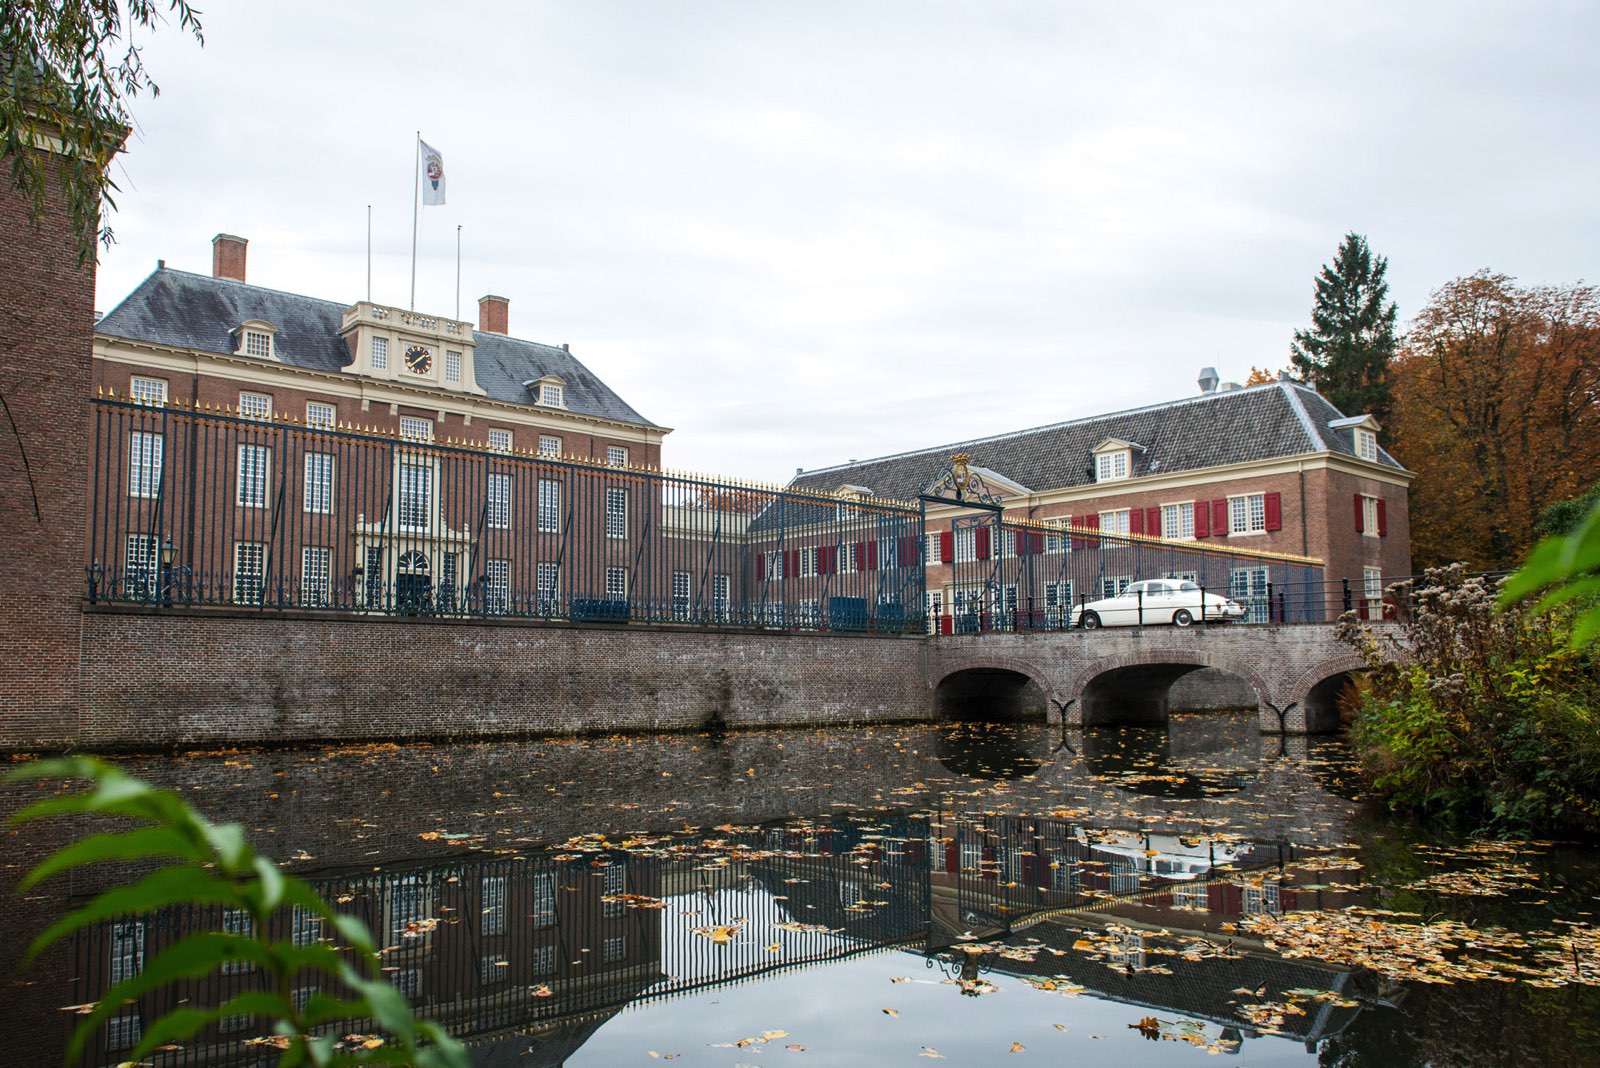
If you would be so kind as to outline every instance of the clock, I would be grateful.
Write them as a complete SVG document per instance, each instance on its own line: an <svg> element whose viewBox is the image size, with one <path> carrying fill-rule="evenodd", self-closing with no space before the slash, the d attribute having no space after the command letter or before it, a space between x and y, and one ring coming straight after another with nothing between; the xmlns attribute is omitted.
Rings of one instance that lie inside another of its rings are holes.
<svg viewBox="0 0 1600 1068"><path fill-rule="evenodd" d="M405 366L412 372L419 375L425 375L430 372L432 364L432 357L429 349L420 345L412 345L405 351L404 358Z"/></svg>

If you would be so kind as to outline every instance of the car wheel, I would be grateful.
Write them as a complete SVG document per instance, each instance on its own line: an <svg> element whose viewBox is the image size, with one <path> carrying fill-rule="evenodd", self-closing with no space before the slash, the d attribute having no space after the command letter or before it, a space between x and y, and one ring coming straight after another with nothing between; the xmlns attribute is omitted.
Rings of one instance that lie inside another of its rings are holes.
<svg viewBox="0 0 1600 1068"><path fill-rule="evenodd" d="M1092 611L1087 611L1082 614L1080 626L1084 629L1089 630L1098 629L1101 625L1101 620L1097 613Z"/></svg>
<svg viewBox="0 0 1600 1068"><path fill-rule="evenodd" d="M1192 625L1194 621L1192 614L1187 609L1179 609L1173 614L1172 623L1178 627L1188 627Z"/></svg>

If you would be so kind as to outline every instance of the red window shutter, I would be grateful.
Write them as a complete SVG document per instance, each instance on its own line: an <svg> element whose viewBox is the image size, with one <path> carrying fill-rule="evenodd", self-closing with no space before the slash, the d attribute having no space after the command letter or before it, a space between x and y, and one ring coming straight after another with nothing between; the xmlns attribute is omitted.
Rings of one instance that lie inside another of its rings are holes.
<svg viewBox="0 0 1600 1068"><path fill-rule="evenodd" d="M1020 557L1027 555L1030 551L1030 537L1027 531L1017 531L1015 534L1015 555Z"/></svg>
<svg viewBox="0 0 1600 1068"><path fill-rule="evenodd" d="M1264 497L1265 507L1265 530L1270 531L1280 530L1282 526L1281 505L1281 494L1277 492L1266 493Z"/></svg>
<svg viewBox="0 0 1600 1068"><path fill-rule="evenodd" d="M990 527L976 527L974 531L974 539L975 557L979 560L987 560L990 556Z"/></svg>
<svg viewBox="0 0 1600 1068"><path fill-rule="evenodd" d="M1099 530L1099 523L1098 514L1084 517L1083 522L1084 526L1092 530ZM1096 537L1085 539L1086 546L1092 548L1098 547L1099 543L1099 539Z"/></svg>
<svg viewBox="0 0 1600 1068"><path fill-rule="evenodd" d="M1204 539L1210 536L1209 508L1205 502L1194 502L1192 506L1194 522L1194 534L1197 539Z"/></svg>
<svg viewBox="0 0 1600 1068"><path fill-rule="evenodd" d="M1211 502L1212 520L1211 525L1214 534L1218 536L1224 535L1229 532L1228 503L1226 499L1216 499Z"/></svg>
<svg viewBox="0 0 1600 1068"><path fill-rule="evenodd" d="M1129 524L1129 534L1140 535L1144 534L1144 513L1142 509L1136 508L1130 509Z"/></svg>
<svg viewBox="0 0 1600 1068"><path fill-rule="evenodd" d="M834 573L837 556L837 547L822 546L817 549L817 572L824 575Z"/></svg>
<svg viewBox="0 0 1600 1068"><path fill-rule="evenodd" d="M878 569L878 562L877 543L873 541L863 542L864 550L857 556L864 570L873 571Z"/></svg>
<svg viewBox="0 0 1600 1068"><path fill-rule="evenodd" d="M953 562L953 532L950 531L940 532L940 562L947 564Z"/></svg>
<svg viewBox="0 0 1600 1068"><path fill-rule="evenodd" d="M1387 537L1386 503L1384 499L1379 498L1376 503L1378 532L1379 537Z"/></svg>
<svg viewBox="0 0 1600 1068"><path fill-rule="evenodd" d="M799 577L801 572L799 561L799 549L788 550L786 562L785 563L785 573L786 577Z"/></svg>
<svg viewBox="0 0 1600 1068"><path fill-rule="evenodd" d="M756 557L756 576L759 582L766 580L766 558L764 553L758 553Z"/></svg>
<svg viewBox="0 0 1600 1068"><path fill-rule="evenodd" d="M1364 507L1362 494L1354 494L1354 511L1355 531L1359 533L1364 533Z"/></svg>
<svg viewBox="0 0 1600 1068"><path fill-rule="evenodd" d="M1035 532L1032 536L1032 545L1034 554L1043 554L1045 550L1046 538L1046 534L1039 532Z"/></svg>
<svg viewBox="0 0 1600 1068"><path fill-rule="evenodd" d="M899 566L904 567L916 566L918 557L917 538L913 536L902 536L899 541Z"/></svg>
<svg viewBox="0 0 1600 1068"><path fill-rule="evenodd" d="M1162 537L1161 520L1161 511L1159 507L1150 507L1145 510L1145 531L1147 535L1154 537Z"/></svg>

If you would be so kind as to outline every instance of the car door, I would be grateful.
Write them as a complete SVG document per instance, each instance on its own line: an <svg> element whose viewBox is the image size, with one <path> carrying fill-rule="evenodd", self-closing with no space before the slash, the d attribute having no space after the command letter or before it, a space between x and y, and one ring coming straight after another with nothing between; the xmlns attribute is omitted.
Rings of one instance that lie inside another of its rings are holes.
<svg viewBox="0 0 1600 1068"><path fill-rule="evenodd" d="M1104 624L1111 626L1128 626L1137 624L1140 594L1148 584L1139 581L1129 585L1115 597L1106 601L1106 611L1102 613Z"/></svg>

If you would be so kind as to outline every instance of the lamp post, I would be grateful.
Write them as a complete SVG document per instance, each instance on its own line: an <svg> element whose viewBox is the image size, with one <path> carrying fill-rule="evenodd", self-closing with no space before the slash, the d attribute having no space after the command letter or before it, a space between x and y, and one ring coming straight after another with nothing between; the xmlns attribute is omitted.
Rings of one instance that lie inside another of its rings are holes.
<svg viewBox="0 0 1600 1068"><path fill-rule="evenodd" d="M172 603L171 594L171 573L176 554L176 549L170 538L165 538L159 550L161 601L162 607L170 607Z"/></svg>

